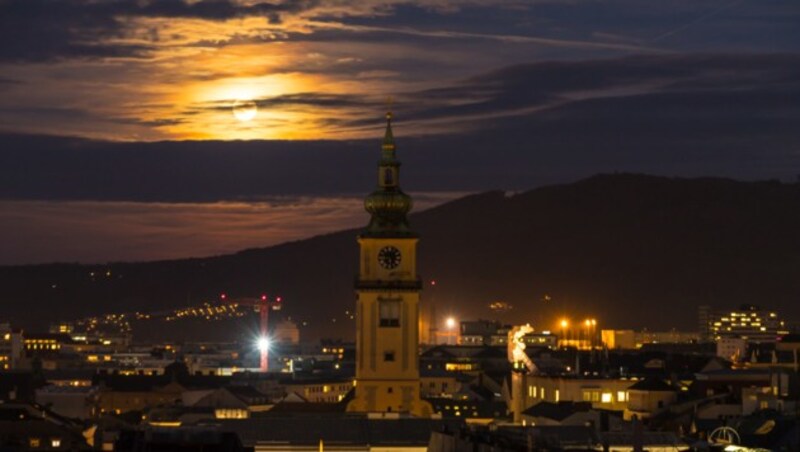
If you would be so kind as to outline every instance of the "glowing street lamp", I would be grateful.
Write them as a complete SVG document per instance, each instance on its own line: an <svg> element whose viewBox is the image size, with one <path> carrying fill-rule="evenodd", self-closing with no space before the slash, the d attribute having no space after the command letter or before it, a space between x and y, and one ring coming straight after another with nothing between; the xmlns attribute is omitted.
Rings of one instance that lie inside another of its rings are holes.
<svg viewBox="0 0 800 452"><path fill-rule="evenodd" d="M450 338L451 336L455 337L456 331L455 331L457 324L457 322L455 318L451 316L447 318L445 324L448 331L447 336L448 334L448 345L450 342ZM452 342L456 342L455 340Z"/></svg>
<svg viewBox="0 0 800 452"><path fill-rule="evenodd" d="M561 328L562 333L561 336L561 342L565 348L567 344L567 340L566 333L569 326L569 322L568 319L564 318L560 320L559 324Z"/></svg>
<svg viewBox="0 0 800 452"><path fill-rule="evenodd" d="M257 347L259 351L263 353L269 350L270 342L269 338L267 337L263 337L263 336L258 338L257 343Z"/></svg>

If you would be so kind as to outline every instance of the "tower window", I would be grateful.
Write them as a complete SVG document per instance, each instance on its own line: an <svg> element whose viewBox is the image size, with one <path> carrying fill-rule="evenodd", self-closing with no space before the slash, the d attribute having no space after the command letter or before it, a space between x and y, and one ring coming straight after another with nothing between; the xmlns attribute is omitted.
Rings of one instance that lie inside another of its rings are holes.
<svg viewBox="0 0 800 452"><path fill-rule="evenodd" d="M384 327L400 327L400 319L401 301L381 301L379 304L379 313L380 315L379 326Z"/></svg>
<svg viewBox="0 0 800 452"><path fill-rule="evenodd" d="M388 352L384 352L384 361L387 362L394 362L395 360L395 355L394 351L386 351Z"/></svg>

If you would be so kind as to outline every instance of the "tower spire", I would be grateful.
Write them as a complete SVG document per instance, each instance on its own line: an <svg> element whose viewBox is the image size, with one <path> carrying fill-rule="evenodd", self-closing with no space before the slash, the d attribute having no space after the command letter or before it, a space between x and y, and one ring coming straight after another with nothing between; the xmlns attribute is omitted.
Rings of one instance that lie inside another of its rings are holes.
<svg viewBox="0 0 800 452"><path fill-rule="evenodd" d="M378 163L378 188L365 199L365 208L371 215L371 220L365 232L370 234L383 235L415 235L410 229L406 215L411 209L413 204L411 198L401 190L399 184L401 163L396 159L396 148L392 128L393 113L389 110L386 114L386 126L381 147L381 157Z"/></svg>
<svg viewBox="0 0 800 452"><path fill-rule="evenodd" d="M394 159L396 146L394 140L391 121L393 116L391 111L388 111L385 116L386 116L386 127L383 141L382 145L383 157L385 159Z"/></svg>

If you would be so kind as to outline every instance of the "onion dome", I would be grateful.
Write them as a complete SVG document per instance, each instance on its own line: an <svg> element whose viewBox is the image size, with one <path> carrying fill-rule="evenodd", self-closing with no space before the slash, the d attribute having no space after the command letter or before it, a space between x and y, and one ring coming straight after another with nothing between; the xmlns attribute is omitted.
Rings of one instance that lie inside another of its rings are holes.
<svg viewBox="0 0 800 452"><path fill-rule="evenodd" d="M408 212L412 209L413 203L411 197L403 192L399 186L399 169L401 164L396 158L396 148L391 125L392 115L389 111L386 115L386 129L381 148L381 157L378 163L378 188L365 198L365 210L371 214L371 220L365 231L366 235L390 236L395 235L412 235L407 218Z"/></svg>

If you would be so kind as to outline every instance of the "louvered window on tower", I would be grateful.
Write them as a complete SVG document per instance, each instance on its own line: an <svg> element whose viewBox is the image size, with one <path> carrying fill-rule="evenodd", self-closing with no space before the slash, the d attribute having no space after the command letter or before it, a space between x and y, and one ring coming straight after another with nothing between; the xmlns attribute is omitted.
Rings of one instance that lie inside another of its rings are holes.
<svg viewBox="0 0 800 452"><path fill-rule="evenodd" d="M379 312L380 316L379 327L400 327L400 317L401 303L398 301L379 301Z"/></svg>

